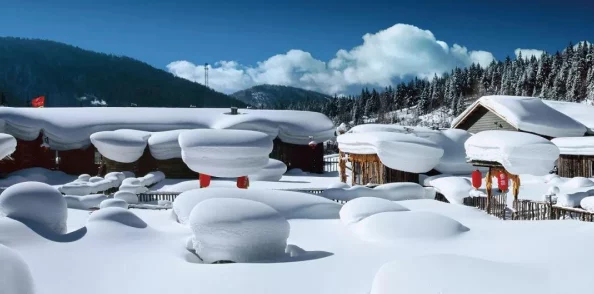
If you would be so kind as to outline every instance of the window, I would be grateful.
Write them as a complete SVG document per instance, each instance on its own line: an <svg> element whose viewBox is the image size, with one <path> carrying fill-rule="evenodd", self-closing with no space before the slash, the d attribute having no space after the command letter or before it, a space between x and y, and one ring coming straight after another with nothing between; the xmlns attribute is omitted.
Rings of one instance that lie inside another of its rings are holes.
<svg viewBox="0 0 594 294"><path fill-rule="evenodd" d="M94 163L98 165L101 164L102 158L101 154L96 150L95 149L94 158Z"/></svg>

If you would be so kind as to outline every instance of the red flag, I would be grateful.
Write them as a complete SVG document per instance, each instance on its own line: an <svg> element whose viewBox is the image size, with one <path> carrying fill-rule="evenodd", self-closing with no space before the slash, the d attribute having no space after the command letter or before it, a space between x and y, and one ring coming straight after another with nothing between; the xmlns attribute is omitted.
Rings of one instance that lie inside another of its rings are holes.
<svg viewBox="0 0 594 294"><path fill-rule="evenodd" d="M44 107L45 101L45 96L40 96L38 97L33 99L31 103L33 107L39 108Z"/></svg>

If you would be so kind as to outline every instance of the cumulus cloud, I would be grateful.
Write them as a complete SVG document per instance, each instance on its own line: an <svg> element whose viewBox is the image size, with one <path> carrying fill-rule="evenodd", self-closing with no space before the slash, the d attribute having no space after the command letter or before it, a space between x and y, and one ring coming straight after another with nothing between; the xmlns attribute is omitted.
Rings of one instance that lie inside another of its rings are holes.
<svg viewBox="0 0 594 294"><path fill-rule="evenodd" d="M414 76L425 78L448 71L457 66L466 66L475 63L486 66L495 58L489 51L469 51L466 47L456 44L450 46L445 42L436 39L432 32L411 25L398 24L373 34L364 34L362 44L349 50L339 49L333 59L326 61L318 60L309 53L301 50L291 50L286 53L273 56L253 66L243 65L233 61L220 61L209 67L209 87L227 94L259 84L275 84L300 87L332 94L345 92L348 87L359 85L386 86L391 85L397 80ZM175 75L199 83L204 83L204 67L187 61L176 61L167 65L168 70Z"/></svg>
<svg viewBox="0 0 594 294"><path fill-rule="evenodd" d="M533 56L539 59L544 52L545 54L545 51L536 49L524 49L518 48L514 50L514 51L516 58L521 54L524 60L525 59L529 59Z"/></svg>

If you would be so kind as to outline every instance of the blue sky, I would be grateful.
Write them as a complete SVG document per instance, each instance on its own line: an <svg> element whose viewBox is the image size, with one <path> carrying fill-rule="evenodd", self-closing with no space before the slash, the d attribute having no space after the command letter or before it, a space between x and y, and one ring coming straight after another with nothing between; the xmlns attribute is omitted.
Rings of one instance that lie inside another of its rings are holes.
<svg viewBox="0 0 594 294"><path fill-rule="evenodd" d="M258 62L264 62L273 56L297 49L309 54L316 60L329 64L340 48L348 51L363 44L363 34L374 34L398 24L410 24L421 30L430 30L437 40L444 41L450 47L455 43L472 50L489 51L497 60L513 54L516 48L534 49L552 51L562 49L569 41L594 40L594 2L589 0L541 1L526 0L522 1L444 1L440 0L422 1L334 1L266 1L262 0L248 1L149 1L128 0L80 1L54 0L50 1L12 0L0 0L0 36L12 36L48 39L67 43L91 50L129 56L192 80L201 81L199 69L191 69L190 64L214 63L222 60L234 62L218 73L219 64L212 69L214 87L226 92L257 83L276 80L261 76L264 69L258 67ZM339 92L345 88L328 89L328 85L302 85L304 77L299 71L313 72L311 68L300 68L293 65L286 79L277 79L276 82L331 92ZM364 83L378 84L386 83L386 76L374 82L348 76L348 70L341 68L345 85ZM188 61L183 70L169 66L173 61ZM409 73L395 72L391 80L405 74L417 74L412 68ZM233 77L240 80L232 86L223 84ZM465 64L456 57L456 61L443 66ZM242 73L233 76L229 68ZM391 37L396 38L403 35L399 33ZM421 76L431 73L420 71ZM364 63L376 62L365 59Z"/></svg>

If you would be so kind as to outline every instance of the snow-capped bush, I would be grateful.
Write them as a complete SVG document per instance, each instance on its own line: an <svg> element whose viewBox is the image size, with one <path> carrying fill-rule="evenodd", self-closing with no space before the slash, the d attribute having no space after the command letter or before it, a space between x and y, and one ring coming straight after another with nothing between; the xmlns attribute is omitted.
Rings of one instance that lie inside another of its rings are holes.
<svg viewBox="0 0 594 294"><path fill-rule="evenodd" d="M136 204L139 202L138 197L137 195L131 192L125 191L119 191L114 194L114 198L116 199L120 199L128 203L129 204Z"/></svg>
<svg viewBox="0 0 594 294"><path fill-rule="evenodd" d="M363 219L372 215L384 212L408 211L408 209L395 202L388 200L379 198L367 197L361 197L348 202L340 209L340 218L343 224L348 225L361 221Z"/></svg>
<svg viewBox="0 0 594 294"><path fill-rule="evenodd" d="M23 182L10 187L0 194L0 216L6 216L21 221L32 222L56 233L62 234L67 232L67 219L68 215L66 199L53 187L43 183L35 182Z"/></svg>
<svg viewBox="0 0 594 294"><path fill-rule="evenodd" d="M263 203L273 208L287 219L335 219L339 218L339 212L341 205L330 200L310 194L285 191L247 189L225 188L207 188L191 190L182 193L173 201L173 210L179 222L183 224L187 224L192 209L199 203L208 199L217 198L234 198L251 200Z"/></svg>
<svg viewBox="0 0 594 294"><path fill-rule="evenodd" d="M286 164L281 161L274 159L269 159L268 164L261 170L255 174L249 175L249 179L253 181L279 181L287 170Z"/></svg>
<svg viewBox="0 0 594 294"><path fill-rule="evenodd" d="M88 225L101 224L99 223L108 224L119 224L131 227L138 228L144 228L148 225L141 219L129 210L119 207L108 207L103 209L98 210L92 213L87 221Z"/></svg>
<svg viewBox="0 0 594 294"><path fill-rule="evenodd" d="M107 195L101 194L93 194L91 195L80 196L72 195L64 195L64 199L66 200L68 208L75 209L84 209L84 210L99 206L103 201L108 199Z"/></svg>
<svg viewBox="0 0 594 294"><path fill-rule="evenodd" d="M103 201L102 201L99 206L100 209L108 208L112 207L116 207L128 209L128 204L126 201L119 199L107 199Z"/></svg>
<svg viewBox="0 0 594 294"><path fill-rule="evenodd" d="M151 186L165 179L165 175L163 172L159 171L154 171L149 173L143 177L138 179L141 185L146 187Z"/></svg>
<svg viewBox="0 0 594 294"><path fill-rule="evenodd" d="M196 253L205 263L212 263L218 261L247 262L270 261L285 256L285 251L290 230L290 226L286 219L271 207L259 202L243 199L221 198L205 200L194 207L190 215L190 227L194 235L193 246Z"/></svg>
<svg viewBox="0 0 594 294"><path fill-rule="evenodd" d="M0 293L5 294L31 294L35 293L34 288L34 284L32 275L28 266L21 256L15 251L1 244L0 245Z"/></svg>
<svg viewBox="0 0 594 294"><path fill-rule="evenodd" d="M119 191L123 191L130 192L136 194L143 193L149 190L148 189L148 188L143 185L142 184L140 180L136 178L127 178L122 181L122 183L119 188Z"/></svg>

